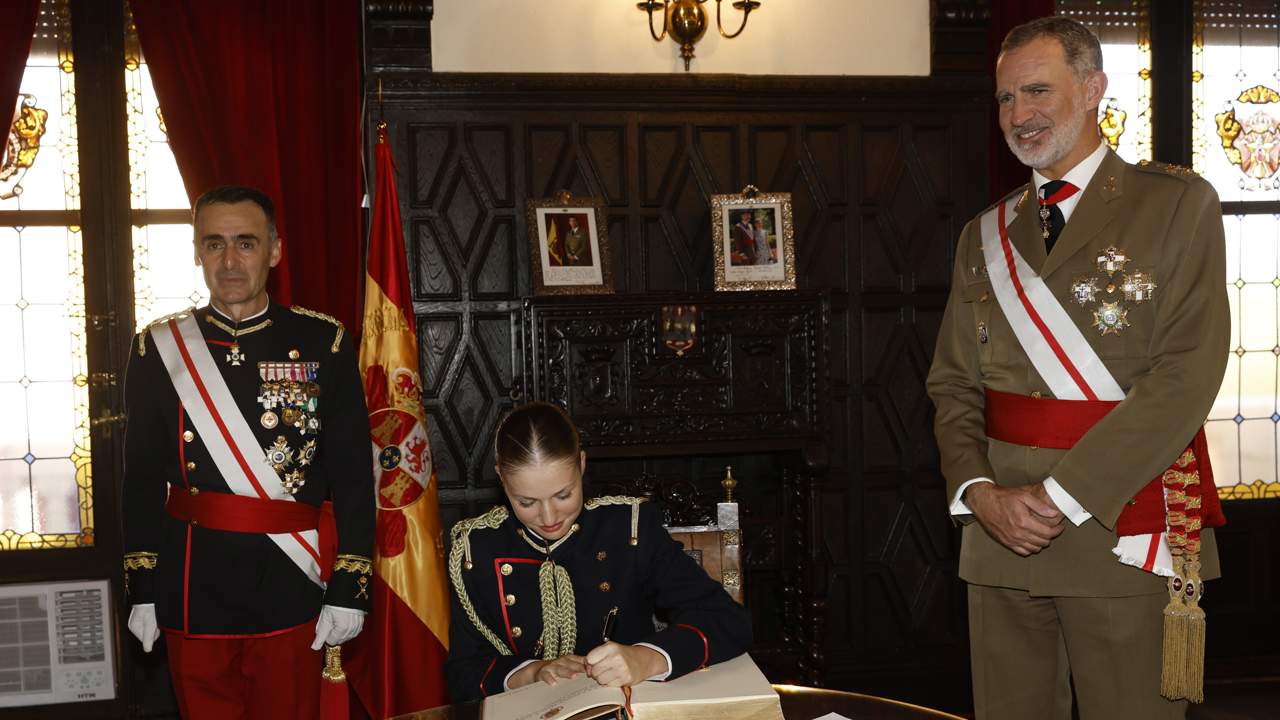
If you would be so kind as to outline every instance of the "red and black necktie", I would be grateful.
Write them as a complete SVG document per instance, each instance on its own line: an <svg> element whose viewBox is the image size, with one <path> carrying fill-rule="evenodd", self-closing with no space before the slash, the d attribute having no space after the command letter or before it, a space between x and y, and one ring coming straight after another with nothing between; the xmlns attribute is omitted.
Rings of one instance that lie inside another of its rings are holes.
<svg viewBox="0 0 1280 720"><path fill-rule="evenodd" d="M1042 232L1047 254L1051 251L1065 224L1065 218L1058 205L1078 192L1079 188L1063 180L1048 181L1041 186L1039 196L1039 215L1041 223Z"/></svg>

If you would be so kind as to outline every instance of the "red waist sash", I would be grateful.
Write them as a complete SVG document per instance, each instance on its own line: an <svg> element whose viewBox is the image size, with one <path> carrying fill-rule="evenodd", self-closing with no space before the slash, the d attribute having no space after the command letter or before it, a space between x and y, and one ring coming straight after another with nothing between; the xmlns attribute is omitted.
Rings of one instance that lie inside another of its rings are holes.
<svg viewBox="0 0 1280 720"><path fill-rule="evenodd" d="M175 488L170 491L166 506L167 513L177 520L216 530L246 533L291 533L315 529L319 534L320 567L322 580L328 581L337 553L336 525L331 502L326 502L319 508L302 502L256 498L228 493L207 491L195 495Z"/></svg>
<svg viewBox="0 0 1280 720"><path fill-rule="evenodd" d="M1017 445L1050 449L1070 449L1098 422L1118 405L1117 401L1064 400L1025 396L986 389L986 433L989 438ZM1129 500L1117 520L1116 532L1122 536L1164 532L1166 528L1164 495L1162 477L1158 475ZM1218 527L1225 523L1210 464L1206 438L1202 427L1187 448L1194 457L1193 463L1181 472L1198 472L1203 527Z"/></svg>

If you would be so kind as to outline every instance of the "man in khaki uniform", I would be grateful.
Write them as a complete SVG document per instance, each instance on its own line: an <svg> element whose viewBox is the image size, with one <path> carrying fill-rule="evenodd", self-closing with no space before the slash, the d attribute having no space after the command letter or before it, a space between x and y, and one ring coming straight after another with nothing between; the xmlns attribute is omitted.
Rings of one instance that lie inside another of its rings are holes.
<svg viewBox="0 0 1280 720"><path fill-rule="evenodd" d="M1045 18L1016 28L1006 38L996 65L996 92L1001 128L1014 154L1033 170L1033 184L1019 188L1001 203L1018 197L1007 238L1112 375L1123 400L1064 451L1004 442L989 437L990 390L1031 399L1056 397L1020 341L993 284L993 265L982 249L984 232L979 218L966 225L957 247L952 286L928 380L929 393L937 408L935 428L951 512L964 525L959 574L967 581L975 703L978 718L1071 718L1072 681L1081 719L1184 717L1187 704L1160 697L1162 611L1168 599L1165 579L1116 560L1116 520L1137 493L1177 459L1203 424L1224 374L1230 325L1226 292L1223 226L1215 190L1189 171L1162 165L1132 166L1113 154L1097 135L1097 108L1107 86L1098 39L1082 24L1063 18ZM1202 578L1216 578L1219 568L1211 529L1202 534Z"/></svg>

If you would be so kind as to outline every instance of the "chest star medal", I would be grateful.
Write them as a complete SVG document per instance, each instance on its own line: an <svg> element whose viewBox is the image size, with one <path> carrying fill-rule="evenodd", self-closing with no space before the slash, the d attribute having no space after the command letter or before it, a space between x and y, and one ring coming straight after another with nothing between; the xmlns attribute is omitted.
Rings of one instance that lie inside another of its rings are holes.
<svg viewBox="0 0 1280 720"><path fill-rule="evenodd" d="M1088 304L1096 301L1096 297L1099 290L1097 279L1090 277L1083 277L1076 280L1071 287L1072 297L1082 307Z"/></svg>
<svg viewBox="0 0 1280 720"><path fill-rule="evenodd" d="M1104 336L1111 334L1117 334L1122 330L1130 326L1127 317L1128 310L1116 302L1104 302L1094 312L1094 326Z"/></svg>

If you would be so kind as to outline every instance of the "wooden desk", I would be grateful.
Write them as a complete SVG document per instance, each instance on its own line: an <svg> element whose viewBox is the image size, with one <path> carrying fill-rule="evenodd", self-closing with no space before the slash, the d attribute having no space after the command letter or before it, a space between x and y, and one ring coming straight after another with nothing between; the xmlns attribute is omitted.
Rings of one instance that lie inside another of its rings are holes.
<svg viewBox="0 0 1280 720"><path fill-rule="evenodd" d="M789 685L772 685L780 696L784 716L788 720L811 720L835 711L853 720L964 720L958 716L898 701L854 693ZM476 702L441 707L396 717L391 720L479 720L481 703Z"/></svg>

